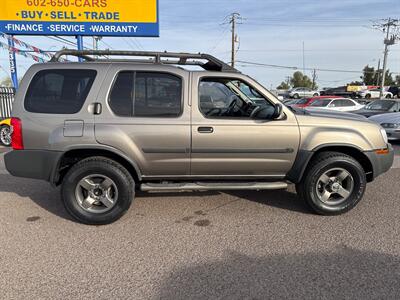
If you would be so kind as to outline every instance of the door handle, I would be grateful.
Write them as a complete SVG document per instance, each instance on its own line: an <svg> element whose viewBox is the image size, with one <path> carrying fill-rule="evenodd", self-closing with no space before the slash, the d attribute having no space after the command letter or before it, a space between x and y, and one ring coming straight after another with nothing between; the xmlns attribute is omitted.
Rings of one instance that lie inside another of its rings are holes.
<svg viewBox="0 0 400 300"><path fill-rule="evenodd" d="M213 133L214 131L213 127L199 127L198 130L199 133Z"/></svg>
<svg viewBox="0 0 400 300"><path fill-rule="evenodd" d="M102 107L101 103L95 102L90 105L90 112L95 115L100 115L102 112Z"/></svg>

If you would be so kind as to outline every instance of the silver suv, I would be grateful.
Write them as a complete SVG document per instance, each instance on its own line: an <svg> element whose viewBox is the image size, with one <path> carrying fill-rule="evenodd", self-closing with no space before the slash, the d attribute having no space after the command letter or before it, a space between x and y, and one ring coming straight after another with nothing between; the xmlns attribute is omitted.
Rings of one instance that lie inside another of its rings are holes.
<svg viewBox="0 0 400 300"><path fill-rule="evenodd" d="M12 122L12 136L13 150L5 155L5 164L11 175L46 180L55 186L62 185L62 198L68 212L79 221L88 224L107 224L119 219L129 208L137 189L144 191L225 190L262 190L285 189L291 183L295 183L299 195L319 214L332 215L343 213L354 207L362 198L368 182L390 169L394 156L392 147L388 143L385 130L362 117L332 112L309 112L291 109L282 105L275 96L254 80L210 55L173 53L109 51L83 51L65 50L56 54L51 63L33 65L24 76L14 104ZM60 62L60 56L79 56L83 63ZM115 56L129 56L130 60L110 59ZM194 71L194 66L201 67L204 71Z"/></svg>

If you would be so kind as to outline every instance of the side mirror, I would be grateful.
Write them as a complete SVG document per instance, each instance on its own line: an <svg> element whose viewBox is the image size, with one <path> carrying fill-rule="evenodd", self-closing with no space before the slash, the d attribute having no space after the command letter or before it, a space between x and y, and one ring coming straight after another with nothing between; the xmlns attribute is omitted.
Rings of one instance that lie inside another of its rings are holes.
<svg viewBox="0 0 400 300"><path fill-rule="evenodd" d="M280 117L282 114L283 108L282 104L278 103L276 105L275 103L275 108L274 112L272 116L272 119L276 119Z"/></svg>

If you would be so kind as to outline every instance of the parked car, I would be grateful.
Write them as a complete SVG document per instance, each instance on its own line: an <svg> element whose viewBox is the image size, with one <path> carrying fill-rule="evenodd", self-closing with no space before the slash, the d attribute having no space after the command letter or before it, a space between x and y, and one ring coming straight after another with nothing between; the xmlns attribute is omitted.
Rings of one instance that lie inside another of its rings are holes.
<svg viewBox="0 0 400 300"><path fill-rule="evenodd" d="M324 99L330 99L337 98L334 96L318 96L316 97L299 99L294 102L295 103L289 104L293 107L301 108L305 108L311 105L315 100Z"/></svg>
<svg viewBox="0 0 400 300"><path fill-rule="evenodd" d="M320 98L322 99L317 99L312 102L307 108L308 109L319 109L337 111L350 112L362 109L365 106L361 104L352 99L344 98Z"/></svg>
<svg viewBox="0 0 400 300"><path fill-rule="evenodd" d="M397 113L390 113L372 116L368 119L379 124L384 128L387 133L389 140L400 140L400 112L395 112Z"/></svg>
<svg viewBox="0 0 400 300"><path fill-rule="evenodd" d="M388 89L388 93L389 92L394 96L392 97L400 98L400 88L396 86L392 86Z"/></svg>
<svg viewBox="0 0 400 300"><path fill-rule="evenodd" d="M277 98L257 82L211 55L159 52L64 50L55 54L50 63L32 65L25 75L14 102L12 124L12 150L5 155L5 166L12 175L47 180L55 186L61 185L62 200L67 211L76 219L87 224L106 224L117 220L129 209L137 188L144 191L239 190L267 190L286 189L289 183L294 183L298 193L315 212L325 215L336 215L349 211L362 199L367 184L391 168L394 158L393 148L388 143L386 132L378 125L351 114L330 116L325 113L298 111L283 106ZM182 68L182 64L192 65L194 61L203 61L203 72ZM60 62L61 56L79 56L86 61L80 63ZM141 58L121 62L120 55ZM95 55L118 58L97 61ZM253 97L249 98L244 90L250 90ZM154 57L146 63L141 57ZM179 67L170 64L176 60Z"/></svg>
<svg viewBox="0 0 400 300"><path fill-rule="evenodd" d="M384 114L382 113L400 112L400 100L376 100L368 104L363 108L354 112L354 113L366 116L366 117L370 117L375 115Z"/></svg>
<svg viewBox="0 0 400 300"><path fill-rule="evenodd" d="M289 105L291 105L297 102L299 99L286 99L282 100L282 103L288 106Z"/></svg>
<svg viewBox="0 0 400 300"><path fill-rule="evenodd" d="M12 131L10 123L11 123L11 119L9 118L1 121L0 122L0 141L2 145L7 146L7 147L11 145L11 131Z"/></svg>
<svg viewBox="0 0 400 300"><path fill-rule="evenodd" d="M329 95L333 95L338 97L347 98L353 98L353 99L357 97L357 93L353 91L349 91L347 90L347 86L339 86L341 87L332 88L328 88L321 91L320 90L320 95L322 96Z"/></svg>
<svg viewBox="0 0 400 300"><path fill-rule="evenodd" d="M375 89L365 90L357 92L357 96L361 98L370 99L377 98L381 98L380 93L380 89L378 88ZM387 98L388 99L393 98L393 94L391 92L385 91L383 93L383 98Z"/></svg>
<svg viewBox="0 0 400 300"><path fill-rule="evenodd" d="M288 91L288 96L291 98L299 99L300 98L314 97L319 96L319 92L315 90L309 88L303 87L297 87L299 88L294 88Z"/></svg>

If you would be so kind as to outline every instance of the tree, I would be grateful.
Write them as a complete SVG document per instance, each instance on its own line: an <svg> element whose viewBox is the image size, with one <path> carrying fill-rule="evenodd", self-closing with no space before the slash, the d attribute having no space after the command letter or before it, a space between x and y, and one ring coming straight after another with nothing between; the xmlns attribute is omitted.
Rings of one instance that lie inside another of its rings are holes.
<svg viewBox="0 0 400 300"><path fill-rule="evenodd" d="M279 89L286 90L290 89L290 85L286 82L281 82L281 84L276 88Z"/></svg>
<svg viewBox="0 0 400 300"><path fill-rule="evenodd" d="M378 75L374 68L375 67L371 67L368 65L364 67L363 72L363 80L365 85L375 85L377 82L377 77Z"/></svg>
<svg viewBox="0 0 400 300"><path fill-rule="evenodd" d="M296 71L290 79L290 83L292 87L296 88L297 87L304 87L313 88L317 88L317 86L315 86L313 87L313 83L311 79L306 75L299 71Z"/></svg>
<svg viewBox="0 0 400 300"><path fill-rule="evenodd" d="M396 81L395 84L396 86L400 86L400 75L397 75L395 81Z"/></svg>
<svg viewBox="0 0 400 300"><path fill-rule="evenodd" d="M363 74L362 78L365 85L379 85L381 84L382 76L381 71L375 71L375 68L368 65L366 66L365 66L363 70ZM395 85L395 81L394 81L391 73L388 69L385 74L385 86Z"/></svg>
<svg viewBox="0 0 400 300"><path fill-rule="evenodd" d="M395 81L392 76L392 72L391 74L390 70L387 70L385 76L385 86L390 86L395 85Z"/></svg>

